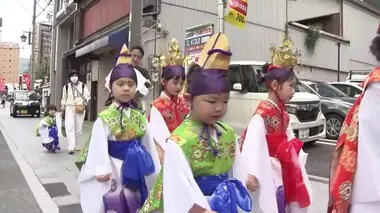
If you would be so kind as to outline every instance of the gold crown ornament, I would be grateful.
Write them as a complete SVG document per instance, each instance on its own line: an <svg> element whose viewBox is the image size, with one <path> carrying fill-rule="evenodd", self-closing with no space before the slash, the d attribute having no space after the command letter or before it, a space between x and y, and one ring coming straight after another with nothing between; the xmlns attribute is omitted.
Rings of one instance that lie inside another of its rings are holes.
<svg viewBox="0 0 380 213"><path fill-rule="evenodd" d="M126 44L124 44L121 50L116 63L116 66L120 64L132 64L132 60L131 57L130 52Z"/></svg>
<svg viewBox="0 0 380 213"><path fill-rule="evenodd" d="M206 44L205 45L201 53L198 63L204 70L211 69L213 69L228 70L230 62L231 56L230 50L229 43L227 36L223 34L219 33L217 33L210 37Z"/></svg>
<svg viewBox="0 0 380 213"><path fill-rule="evenodd" d="M291 68L295 69L299 66L301 54L299 50L293 51L293 47L294 43L293 42L288 34L286 34L283 40L281 45L277 47L273 46L270 48L271 54L271 63L276 66L279 66L285 68Z"/></svg>
<svg viewBox="0 0 380 213"><path fill-rule="evenodd" d="M177 40L173 38L169 44L168 53L166 54L159 54L153 57L152 62L153 67L154 67L161 70L163 70L161 69L167 66L180 65L184 65L182 66L188 65L189 61L189 57L182 54L180 50L179 45Z"/></svg>

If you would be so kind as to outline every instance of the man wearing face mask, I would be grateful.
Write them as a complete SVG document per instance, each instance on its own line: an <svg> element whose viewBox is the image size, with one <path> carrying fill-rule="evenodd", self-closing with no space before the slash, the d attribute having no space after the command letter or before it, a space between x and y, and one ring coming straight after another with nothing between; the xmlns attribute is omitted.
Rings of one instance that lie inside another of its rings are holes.
<svg viewBox="0 0 380 213"><path fill-rule="evenodd" d="M69 78L70 82L63 87L61 106L63 113L65 113L65 125L68 142L68 148L69 154L74 154L74 150L79 151L80 150L78 140L79 137L82 133L83 124L85 116L86 107L91 97L86 84L78 80L78 74L76 70L72 70L69 74Z"/></svg>

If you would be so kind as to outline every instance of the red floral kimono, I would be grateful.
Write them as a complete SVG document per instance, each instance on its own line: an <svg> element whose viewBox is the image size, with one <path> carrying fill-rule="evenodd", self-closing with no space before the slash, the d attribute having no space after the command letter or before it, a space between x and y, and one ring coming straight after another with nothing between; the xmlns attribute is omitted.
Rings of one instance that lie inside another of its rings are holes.
<svg viewBox="0 0 380 213"><path fill-rule="evenodd" d="M377 67L370 73L362 84L364 91L356 100L353 106L348 113L345 120L332 158L330 172L330 185L329 183L330 195L329 200L328 213L348 213L350 209L350 205L352 194L355 174L357 167L359 121L358 117L360 104L368 85L375 82L380 82L380 67Z"/></svg>
<svg viewBox="0 0 380 213"><path fill-rule="evenodd" d="M174 97L169 97L164 93L162 93L160 97L159 97L153 102L153 106L158 109L158 110L161 114L171 134L182 122L188 113L189 113L189 109L185 101L182 96Z"/></svg>
<svg viewBox="0 0 380 213"><path fill-rule="evenodd" d="M299 208L307 208L311 203L307 183L304 181L306 172L301 164L298 156L303 146L303 142L296 138L289 138L294 135L288 131L289 116L285 109L281 109L269 100L261 101L254 115L260 115L264 123L266 134L262 139L259 133L254 133L258 123L253 124L252 120L249 126L244 132L239 142L242 150L242 155L247 156L246 152L249 155L256 155L260 153L268 152L269 156L263 157L256 159L248 157L243 157L244 162L256 160L257 161L269 159L272 161L275 159L279 161L280 165L280 174L276 175L278 170L274 169L271 173L277 177L281 177L282 180L275 180L275 186L276 194L273 194L275 200L276 200L278 212L284 212L288 205L292 203L297 203ZM257 174L250 174L255 176L257 175L262 188L266 187L268 191L273 186L273 182L266 185L265 180L277 178L273 177L269 177L263 174L258 174L266 168L258 168L264 165L255 165L256 169L247 168L247 170L256 171ZM267 147L268 151L260 150L245 150L255 147L251 145L244 146L247 143L263 143L263 140L266 145L260 147ZM258 204L262 210L267 212L276 211L262 205L273 205L272 201L267 195L268 201Z"/></svg>

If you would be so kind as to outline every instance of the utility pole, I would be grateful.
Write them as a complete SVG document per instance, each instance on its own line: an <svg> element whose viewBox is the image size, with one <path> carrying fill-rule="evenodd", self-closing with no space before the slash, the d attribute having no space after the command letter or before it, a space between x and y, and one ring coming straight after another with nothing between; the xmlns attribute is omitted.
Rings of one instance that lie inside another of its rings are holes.
<svg viewBox="0 0 380 213"><path fill-rule="evenodd" d="M128 47L130 48L133 46L140 46L141 44L141 35L142 15L143 7L142 0L132 0L134 1L130 1L130 5L131 11L129 17L129 23L130 23Z"/></svg>
<svg viewBox="0 0 380 213"><path fill-rule="evenodd" d="M35 76L35 60L34 62L35 56L35 37L36 31L35 33L36 23L36 12L37 0L33 0L33 9L32 26L32 46L31 60L31 86L32 90L34 90Z"/></svg>
<svg viewBox="0 0 380 213"><path fill-rule="evenodd" d="M59 0L54 0L54 9L52 22L51 29L52 36L51 49L50 69L49 79L50 85L50 94L51 99L49 104L57 104L58 107L58 99L59 95L57 95L57 90L61 91L55 87L57 79L56 78L56 71L55 67L56 61L56 42L57 32L56 19L56 15L58 11L58 8Z"/></svg>
<svg viewBox="0 0 380 213"><path fill-rule="evenodd" d="M225 29L225 25L224 16L225 4L226 0L218 0L218 28L220 33L224 33Z"/></svg>

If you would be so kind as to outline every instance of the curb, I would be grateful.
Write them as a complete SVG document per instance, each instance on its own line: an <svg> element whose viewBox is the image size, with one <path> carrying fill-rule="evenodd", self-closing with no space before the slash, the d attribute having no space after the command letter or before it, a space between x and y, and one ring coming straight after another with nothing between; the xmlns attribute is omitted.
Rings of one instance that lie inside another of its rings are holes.
<svg viewBox="0 0 380 213"><path fill-rule="evenodd" d="M38 178L34 172L32 168L28 163L23 157L21 153L2 124L0 122L0 129L9 148L19 167L26 181L32 192L32 193L36 200L39 207L43 213L59 213L58 207L52 199Z"/></svg>
<svg viewBox="0 0 380 213"><path fill-rule="evenodd" d="M321 177L320 176L308 175L309 179L309 180L319 182L328 184L329 182L329 178Z"/></svg>

